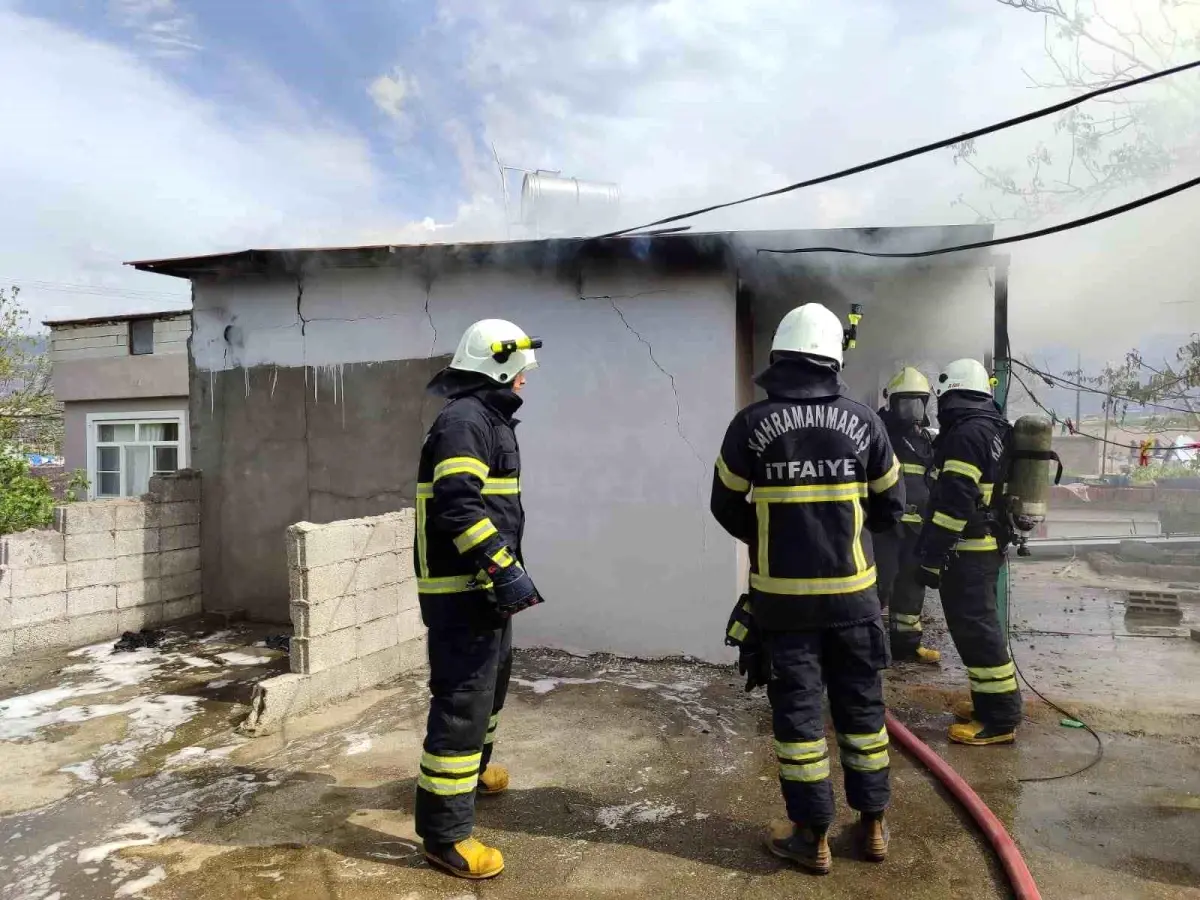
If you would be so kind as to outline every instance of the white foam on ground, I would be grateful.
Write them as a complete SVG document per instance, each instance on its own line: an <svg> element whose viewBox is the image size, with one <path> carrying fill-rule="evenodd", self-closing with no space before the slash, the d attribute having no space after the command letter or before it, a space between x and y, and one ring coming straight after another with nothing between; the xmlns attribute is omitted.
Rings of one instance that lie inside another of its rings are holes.
<svg viewBox="0 0 1200 900"><path fill-rule="evenodd" d="M350 756L362 754L370 751L372 747L372 740L370 734L364 734L356 733L354 734L347 734L343 736L348 745L345 751L345 756Z"/></svg>
<svg viewBox="0 0 1200 900"><path fill-rule="evenodd" d="M229 665L238 666L260 666L271 662L270 657L262 656L235 651L231 651L217 654L218 658Z"/></svg>
<svg viewBox="0 0 1200 900"><path fill-rule="evenodd" d="M183 656L182 661L190 667L202 669L213 668L218 668L217 664L209 660L200 657L190 656Z"/></svg>
<svg viewBox="0 0 1200 900"><path fill-rule="evenodd" d="M125 883L119 887L115 893L115 897L124 897L135 896L158 884L166 879L166 872L163 866L157 866L146 875L139 879Z"/></svg>
<svg viewBox="0 0 1200 900"><path fill-rule="evenodd" d="M163 765L163 769L169 769L199 764L204 764L227 758L241 743L236 743L213 749L196 746L185 747L166 759Z"/></svg>
<svg viewBox="0 0 1200 900"><path fill-rule="evenodd" d="M609 830L632 825L657 824L679 814L680 810L673 803L667 802L657 804L647 800L629 804L600 808L595 815L596 823Z"/></svg>
<svg viewBox="0 0 1200 900"><path fill-rule="evenodd" d="M99 780L99 775L96 770L95 760L88 760L83 762L62 767L58 771L73 775L81 781L88 783L94 783Z"/></svg>

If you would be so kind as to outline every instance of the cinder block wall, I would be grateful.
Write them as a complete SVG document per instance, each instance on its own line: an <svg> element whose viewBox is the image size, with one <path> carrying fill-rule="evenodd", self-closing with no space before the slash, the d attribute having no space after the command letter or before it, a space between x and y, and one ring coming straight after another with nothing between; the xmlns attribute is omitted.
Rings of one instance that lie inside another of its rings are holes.
<svg viewBox="0 0 1200 900"><path fill-rule="evenodd" d="M201 482L199 472L188 471L151 479L150 492L141 499L96 501L58 506L54 530L31 530L0 539L0 659L21 652L57 647L80 646L202 612L199 551Z"/></svg>

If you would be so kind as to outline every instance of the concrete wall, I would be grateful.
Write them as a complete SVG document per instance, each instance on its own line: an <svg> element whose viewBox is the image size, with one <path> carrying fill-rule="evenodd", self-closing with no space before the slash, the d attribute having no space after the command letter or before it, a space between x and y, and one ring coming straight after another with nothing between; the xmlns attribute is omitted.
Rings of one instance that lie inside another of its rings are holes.
<svg viewBox="0 0 1200 900"><path fill-rule="evenodd" d="M300 520L317 522L395 510L411 505L419 446L436 409L421 390L468 324L484 317L507 317L547 342L529 384L518 430L524 461L524 497L529 519L525 548L530 571L548 602L517 620L518 643L651 656L686 653L706 658L722 658L722 630L737 589L734 546L707 513L712 461L736 404L734 283L727 273L671 276L630 262L617 269L596 265L575 271L447 270L432 274L392 268L321 270L295 280L252 278L194 284L192 415L193 465L205 472L205 593L212 604L248 607L255 616L284 621L287 615L287 572L275 559L287 525Z"/></svg>
<svg viewBox="0 0 1200 900"><path fill-rule="evenodd" d="M58 646L77 646L113 638L128 630L134 630L201 613L202 606L199 563L200 478L197 472L152 479L150 494L140 500L96 501L70 504L57 508L55 530L24 532L0 538L0 657Z"/></svg>
<svg viewBox="0 0 1200 900"><path fill-rule="evenodd" d="M292 673L258 684L244 731L260 735L277 729L286 718L369 688L421 667L425 662L425 630L420 616L412 558L415 528L412 508L400 512L321 525L304 522L289 527L286 541L290 588L290 610L294 628L290 656Z"/></svg>
<svg viewBox="0 0 1200 900"><path fill-rule="evenodd" d="M127 413L131 415L152 411L175 412L182 414L189 408L186 391L180 395L118 400L74 401L64 403L64 464L67 471L78 469L87 470L89 461L87 457L88 438L87 431L87 416L91 413ZM185 458L180 463L187 463Z"/></svg>
<svg viewBox="0 0 1200 900"><path fill-rule="evenodd" d="M155 320L153 354L132 356L128 343L129 321L57 326L51 326L51 356L55 397L62 402L175 396L185 398L188 388L187 342L191 332L190 316L178 316L168 319Z"/></svg>

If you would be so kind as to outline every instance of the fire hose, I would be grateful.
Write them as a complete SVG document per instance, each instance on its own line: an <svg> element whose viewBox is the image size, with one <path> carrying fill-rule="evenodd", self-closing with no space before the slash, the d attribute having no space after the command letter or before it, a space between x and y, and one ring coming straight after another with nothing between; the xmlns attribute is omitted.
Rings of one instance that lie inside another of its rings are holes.
<svg viewBox="0 0 1200 900"><path fill-rule="evenodd" d="M998 858L1018 900L1041 900L1041 895L1017 846L1001 822L969 785L954 769L890 713L887 713L886 724L890 738L906 752L922 763L970 815L985 836Z"/></svg>

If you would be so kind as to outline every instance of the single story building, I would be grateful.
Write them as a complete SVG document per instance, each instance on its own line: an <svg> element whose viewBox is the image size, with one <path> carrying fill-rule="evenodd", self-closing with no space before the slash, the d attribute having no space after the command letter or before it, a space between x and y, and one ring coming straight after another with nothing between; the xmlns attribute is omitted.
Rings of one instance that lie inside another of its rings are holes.
<svg viewBox="0 0 1200 900"><path fill-rule="evenodd" d="M147 492L150 477L187 468L190 455L188 417L188 342L191 332L191 315L189 310L48 321L54 397L65 406L64 464L67 471L86 470L92 499L141 496Z"/></svg>
<svg viewBox="0 0 1200 900"><path fill-rule="evenodd" d="M991 225L922 228L639 235L607 240L548 240L477 244L261 250L131 263L136 268L191 280L194 306L190 362L190 464L204 475L202 544L206 606L244 609L258 619L288 621L288 585L283 530L296 521L325 522L397 510L413 504L419 448L440 404L423 390L471 322L486 317L508 318L545 343L526 391L520 429L528 566L547 602L519 619L518 642L577 651L722 659L723 625L744 581L744 559L707 511L713 462L731 415L754 397L753 375L767 363L772 332L788 309L819 300L844 317L855 302L864 308L857 349L848 354L845 378L854 397L878 406L881 387L900 364L917 364L931 373L948 358L991 355L996 304L1007 289L1004 260L976 250L916 260L878 260L831 254L774 255L759 250L829 246L860 250L921 251L991 238Z"/></svg>

